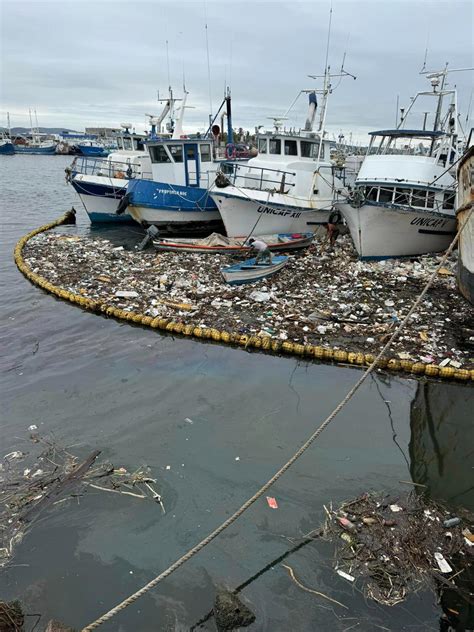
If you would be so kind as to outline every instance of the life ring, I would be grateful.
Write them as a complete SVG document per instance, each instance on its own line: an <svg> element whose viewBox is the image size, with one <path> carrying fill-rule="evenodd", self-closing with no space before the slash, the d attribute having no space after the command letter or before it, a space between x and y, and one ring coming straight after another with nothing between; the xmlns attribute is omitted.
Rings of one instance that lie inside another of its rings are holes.
<svg viewBox="0 0 474 632"><path fill-rule="evenodd" d="M234 144L230 143L226 145L226 149L225 152L226 158L232 160L236 158L236 148Z"/></svg>

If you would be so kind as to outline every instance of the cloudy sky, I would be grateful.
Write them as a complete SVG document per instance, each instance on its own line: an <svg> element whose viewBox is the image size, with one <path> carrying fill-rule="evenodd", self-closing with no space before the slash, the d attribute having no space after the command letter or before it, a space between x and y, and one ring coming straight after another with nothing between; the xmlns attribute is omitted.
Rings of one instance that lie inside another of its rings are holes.
<svg viewBox="0 0 474 632"><path fill-rule="evenodd" d="M319 86L306 75L324 72L330 2L325 0L298 1L234 0L179 1L65 0L51 1L1 0L1 90L0 125L6 125L6 111L10 112L12 126L29 126L28 107L36 109L40 125L82 129L87 125L118 125L126 120L143 130L146 112L158 112L157 91L164 96L169 83L166 44L168 40L170 81L177 93L181 91L184 77L189 94L185 126L190 131L205 128L210 106L205 22L210 55L211 97L214 110L221 104L225 83L232 85L234 125L250 129L259 124L270 124L267 117L284 114L300 90ZM419 75L428 41L427 69L440 69L447 61L452 68L473 66L473 0L332 0L332 25L329 54L331 70L338 71L346 51L345 69L358 77L344 79L330 97L327 125L333 134L353 131L359 138L371 129L394 125L397 94L404 105L416 91L424 89L427 81ZM459 106L464 123L472 94L473 72L451 74L450 82L459 88ZM303 125L306 108L305 98L301 98L290 113L287 125Z"/></svg>

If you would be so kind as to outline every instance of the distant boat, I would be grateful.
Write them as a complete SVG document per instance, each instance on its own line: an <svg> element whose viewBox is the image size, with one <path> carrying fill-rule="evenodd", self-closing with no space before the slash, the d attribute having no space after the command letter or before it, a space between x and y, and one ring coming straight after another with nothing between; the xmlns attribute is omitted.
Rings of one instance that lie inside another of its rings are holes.
<svg viewBox="0 0 474 632"><path fill-rule="evenodd" d="M7 114L7 120L8 136L4 130L0 135L0 155L12 155L15 153L13 144L11 140L11 135L10 116L8 111Z"/></svg>
<svg viewBox="0 0 474 632"><path fill-rule="evenodd" d="M93 140L89 140L76 144L75 146L80 155L88 157L107 157L111 153L112 149L105 146L101 143Z"/></svg>
<svg viewBox="0 0 474 632"><path fill-rule="evenodd" d="M471 144L463 156L458 167L458 207L456 211L458 227L467 220L467 223L460 235L459 242L458 269L458 283L460 291L469 302L474 305L474 187L473 175L474 173L474 145ZM474 140L472 131L467 145ZM468 214L471 213L468 220Z"/></svg>
<svg viewBox="0 0 474 632"><path fill-rule="evenodd" d="M272 276L284 267L288 261L288 256L274 256L271 263L257 263L255 258L248 259L231 266L221 268L221 273L225 281L231 285L238 285L256 282Z"/></svg>
<svg viewBox="0 0 474 632"><path fill-rule="evenodd" d="M13 144L9 138L2 135L2 137L0 137L0 155L12 155L15 153Z"/></svg>
<svg viewBox="0 0 474 632"><path fill-rule="evenodd" d="M444 89L445 81L448 70L429 74L433 90L420 92L414 97L401 122L397 128L370 132L371 139L366 156L356 178L354 190L346 200L336 203L347 223L356 249L361 259L380 259L404 256L414 256L426 253L442 251L448 247L456 232L455 205L455 175L452 168L458 157L458 122L456 108L457 97L456 90ZM427 112L422 128L405 129L405 122L415 103L419 106L418 98L431 96L438 100L432 130L425 129ZM452 101L442 116L442 101L450 95Z"/></svg>
<svg viewBox="0 0 474 632"><path fill-rule="evenodd" d="M188 252L226 254L244 254L251 251L250 245L246 245L246 236L239 238L231 238L215 233L213 233L207 237L202 239L183 238L177 239L154 239L153 243L156 249L162 251ZM271 251L286 251L296 249L304 248L310 245L314 238L314 233L305 233L287 234L282 234L261 236Z"/></svg>
<svg viewBox="0 0 474 632"><path fill-rule="evenodd" d="M56 153L56 148L57 144L55 141L43 140L44 134L39 133L38 121L35 109L36 124L36 128L33 127L31 109L29 111L31 131L31 138L25 139L26 138L17 139L14 145L14 152L20 154L29 154L52 155Z"/></svg>
<svg viewBox="0 0 474 632"><path fill-rule="evenodd" d="M21 154L29 154L48 155L52 155L56 153L56 144L48 142L37 142L33 141L26 145L14 144L14 153Z"/></svg>

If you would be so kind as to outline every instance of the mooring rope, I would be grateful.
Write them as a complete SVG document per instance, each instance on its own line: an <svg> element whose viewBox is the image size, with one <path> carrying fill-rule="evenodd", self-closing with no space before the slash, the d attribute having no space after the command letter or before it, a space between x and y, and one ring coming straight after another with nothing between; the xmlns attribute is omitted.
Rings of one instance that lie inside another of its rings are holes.
<svg viewBox="0 0 474 632"><path fill-rule="evenodd" d="M360 378L341 401L288 461L250 498L226 520L206 537L187 552L164 571L144 586L93 622L82 629L82 632L91 632L141 597L199 552L234 522L279 479L312 444L345 406L376 367L377 363L398 336L431 286L437 276L438 272L445 263L458 241L461 233L472 215L474 209L472 206L466 218L460 227L446 252L407 314L374 360Z"/></svg>

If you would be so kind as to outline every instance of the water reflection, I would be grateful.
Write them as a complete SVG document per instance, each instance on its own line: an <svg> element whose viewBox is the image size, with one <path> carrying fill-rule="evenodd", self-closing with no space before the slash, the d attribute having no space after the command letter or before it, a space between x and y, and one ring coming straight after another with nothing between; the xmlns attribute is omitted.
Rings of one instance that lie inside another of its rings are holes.
<svg viewBox="0 0 474 632"><path fill-rule="evenodd" d="M473 402L473 390L469 386L428 382L420 382L411 405L410 421L411 425L411 437L409 445L410 467L413 481L425 485L431 498L443 501L455 506L461 506L474 511L474 473L473 466L474 444L472 437L473 422L469 404Z"/></svg>

